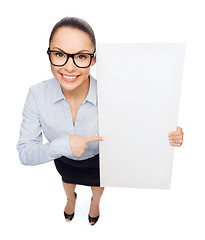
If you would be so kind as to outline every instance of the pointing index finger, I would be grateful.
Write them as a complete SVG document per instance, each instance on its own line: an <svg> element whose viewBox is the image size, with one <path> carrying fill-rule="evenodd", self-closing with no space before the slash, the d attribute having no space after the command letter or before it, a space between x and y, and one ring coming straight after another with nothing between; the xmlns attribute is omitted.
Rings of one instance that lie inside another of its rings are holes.
<svg viewBox="0 0 205 240"><path fill-rule="evenodd" d="M89 143L99 141L103 141L104 140L103 137L95 136L97 137L88 137L86 138L86 142Z"/></svg>

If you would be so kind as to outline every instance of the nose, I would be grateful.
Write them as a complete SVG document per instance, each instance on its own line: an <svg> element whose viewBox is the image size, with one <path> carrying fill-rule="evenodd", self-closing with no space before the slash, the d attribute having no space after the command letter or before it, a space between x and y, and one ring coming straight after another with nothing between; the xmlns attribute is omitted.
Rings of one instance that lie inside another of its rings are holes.
<svg viewBox="0 0 205 240"><path fill-rule="evenodd" d="M68 72L72 72L75 71L76 67L73 61L72 57L69 57L68 61L67 62L64 66Z"/></svg>

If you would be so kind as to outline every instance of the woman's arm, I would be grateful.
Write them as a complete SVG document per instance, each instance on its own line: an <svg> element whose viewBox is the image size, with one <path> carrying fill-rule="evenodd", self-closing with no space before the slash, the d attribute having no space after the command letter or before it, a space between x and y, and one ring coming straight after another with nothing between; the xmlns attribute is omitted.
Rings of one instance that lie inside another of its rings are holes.
<svg viewBox="0 0 205 240"><path fill-rule="evenodd" d="M40 123L38 110L36 100L30 88L29 90L24 107L22 115L23 119L21 124L19 140L16 146L19 153L19 159L22 164L27 165L36 165L48 162L62 156L65 156L69 158L74 158L70 147L70 143L69 134L53 140L47 143L43 144L42 137L42 128Z"/></svg>

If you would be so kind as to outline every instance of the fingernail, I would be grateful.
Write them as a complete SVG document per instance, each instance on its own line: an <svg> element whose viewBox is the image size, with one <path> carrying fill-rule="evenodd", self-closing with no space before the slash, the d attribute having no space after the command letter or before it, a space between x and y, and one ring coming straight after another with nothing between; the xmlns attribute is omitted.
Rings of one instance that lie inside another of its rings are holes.
<svg viewBox="0 0 205 240"><path fill-rule="evenodd" d="M102 140L104 140L103 136L101 139Z"/></svg>

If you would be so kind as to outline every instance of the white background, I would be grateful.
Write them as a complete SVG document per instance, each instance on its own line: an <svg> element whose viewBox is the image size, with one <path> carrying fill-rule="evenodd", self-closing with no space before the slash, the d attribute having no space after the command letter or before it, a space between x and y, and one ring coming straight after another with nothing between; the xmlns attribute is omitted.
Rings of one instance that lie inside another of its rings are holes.
<svg viewBox="0 0 205 240"><path fill-rule="evenodd" d="M128 236L132 239L148 240L191 239L204 239L205 201L204 193L205 177L204 150L205 118L204 114L205 92L205 36L204 25L205 19L203 1L162 0L124 1L68 1L9 1L2 3L0 19L1 29L0 45L1 89L0 101L1 117L1 157L0 180L1 197L0 208L1 230L1 239L64 239L72 237L76 239L87 239L124 238ZM52 162L33 167L21 165L19 161L16 146L19 134L22 110L29 87L36 83L52 77L46 51L51 30L55 23L65 16L75 16L83 18L93 27L98 42L186 42L186 52L178 124L184 131L184 142L182 147L175 150L171 190L132 189L126 188L106 188L101 201L101 215L97 224L93 227L89 226L87 218L90 202L91 192L89 187L78 186L76 190L78 194L75 219L70 223L65 222L63 211L66 202L66 198L60 178Z"/></svg>

